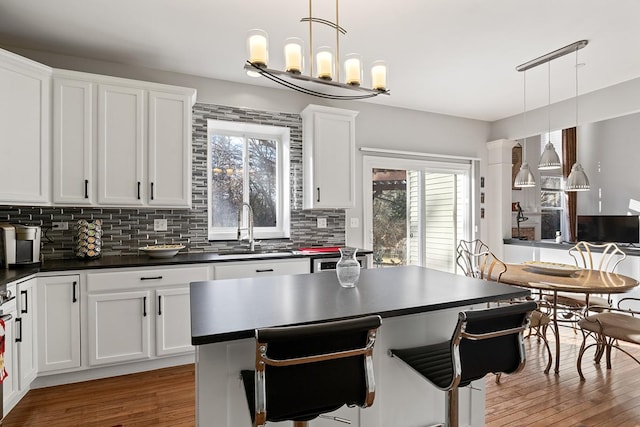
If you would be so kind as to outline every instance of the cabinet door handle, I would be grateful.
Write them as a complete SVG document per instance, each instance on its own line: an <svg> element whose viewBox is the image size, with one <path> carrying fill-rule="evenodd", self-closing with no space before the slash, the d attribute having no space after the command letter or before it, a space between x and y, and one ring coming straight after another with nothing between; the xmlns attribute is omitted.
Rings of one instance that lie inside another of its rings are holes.
<svg viewBox="0 0 640 427"><path fill-rule="evenodd" d="M148 280L159 280L163 279L163 276L151 276L147 277L142 277L139 279L143 281Z"/></svg>
<svg viewBox="0 0 640 427"><path fill-rule="evenodd" d="M73 281L72 286L72 303L76 303L77 301L77 281Z"/></svg>
<svg viewBox="0 0 640 427"><path fill-rule="evenodd" d="M274 271L273 268L268 268L270 269L257 269L255 270L257 274L258 273L268 272L272 272Z"/></svg>
<svg viewBox="0 0 640 427"><path fill-rule="evenodd" d="M87 199L88 199L88 188L89 180L87 179L85 179L84 184L84 198Z"/></svg>
<svg viewBox="0 0 640 427"><path fill-rule="evenodd" d="M14 319L17 324L19 323L18 329L18 333L15 339L15 342L22 342L22 319L18 317L18 318Z"/></svg>
<svg viewBox="0 0 640 427"><path fill-rule="evenodd" d="M137 183L137 199L140 200L141 198L141 183L139 180Z"/></svg>
<svg viewBox="0 0 640 427"><path fill-rule="evenodd" d="M20 290L21 295L24 295L25 298L23 299L24 303L24 307L22 308L21 306L21 313L28 313L28 295L26 290L22 290L21 292Z"/></svg>
<svg viewBox="0 0 640 427"><path fill-rule="evenodd" d="M151 182L150 195L150 199L153 200L154 198L154 184L155 183Z"/></svg>
<svg viewBox="0 0 640 427"><path fill-rule="evenodd" d="M143 297L143 317L146 317L147 315L147 296Z"/></svg>
<svg viewBox="0 0 640 427"><path fill-rule="evenodd" d="M317 202L320 202L320 187L317 187Z"/></svg>
<svg viewBox="0 0 640 427"><path fill-rule="evenodd" d="M159 295L158 298L158 315L161 316L162 314L162 308L161 295Z"/></svg>

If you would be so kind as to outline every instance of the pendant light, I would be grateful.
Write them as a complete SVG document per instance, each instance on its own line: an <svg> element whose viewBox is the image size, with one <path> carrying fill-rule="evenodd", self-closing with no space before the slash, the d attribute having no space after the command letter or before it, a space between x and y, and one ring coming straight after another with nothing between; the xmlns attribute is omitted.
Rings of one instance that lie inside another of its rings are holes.
<svg viewBox="0 0 640 427"><path fill-rule="evenodd" d="M550 100L551 92L551 61L548 61L548 137L549 139L545 146L540 158L538 168L540 170L554 170L562 168L559 156L555 149L555 148L551 141L551 126L550 122L551 112L551 104Z"/></svg>
<svg viewBox="0 0 640 427"><path fill-rule="evenodd" d="M590 190L590 186L588 178L581 165L577 162L572 166L571 171L567 179L565 187L565 191L569 192L584 191ZM575 73L576 93L575 100L576 130L576 137L577 139L578 119L578 48L575 49Z"/></svg>
<svg viewBox="0 0 640 427"><path fill-rule="evenodd" d="M514 186L520 188L534 187L536 185L534 176L533 175L526 160L526 131L527 133L526 124L526 70L523 74L524 87L523 102L524 107L523 118L523 128L525 136L523 138L523 161L519 171L516 176L514 183Z"/></svg>

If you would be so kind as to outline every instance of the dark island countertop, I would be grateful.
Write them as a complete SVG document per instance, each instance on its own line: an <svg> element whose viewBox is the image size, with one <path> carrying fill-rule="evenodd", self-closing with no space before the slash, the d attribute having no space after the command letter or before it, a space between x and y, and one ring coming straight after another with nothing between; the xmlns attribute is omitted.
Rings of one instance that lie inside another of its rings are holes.
<svg viewBox="0 0 640 427"><path fill-rule="evenodd" d="M349 318L377 313L384 318L440 310L529 295L529 291L521 288L415 266L377 269L362 269L357 287L349 289L341 288L334 271L309 274L240 279L217 280L191 283L190 290L192 344L199 345L253 337L255 328L280 326Z"/></svg>

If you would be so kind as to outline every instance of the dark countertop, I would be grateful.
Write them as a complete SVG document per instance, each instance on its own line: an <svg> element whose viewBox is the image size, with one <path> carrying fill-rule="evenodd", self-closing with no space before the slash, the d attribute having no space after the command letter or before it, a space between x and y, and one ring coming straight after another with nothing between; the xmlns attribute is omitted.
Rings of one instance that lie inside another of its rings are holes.
<svg viewBox="0 0 640 427"><path fill-rule="evenodd" d="M514 245L532 247L548 248L553 249L568 250L576 244L575 242L567 242L557 243L552 240L543 240L539 241L512 239L504 239L503 242L507 245ZM640 247L625 246L624 244L618 244L618 247L630 256L640 256ZM593 252L600 252L599 248L594 248Z"/></svg>
<svg viewBox="0 0 640 427"><path fill-rule="evenodd" d="M30 267L24 267L8 269L0 269L0 286L40 272L53 272L79 270L113 268L140 267L156 267L161 266L227 262L278 259L303 258L311 259L331 257L340 257L339 252L333 252L309 254L304 254L293 250L283 250L278 253L259 253L248 255L242 254L196 253L180 253L170 258L152 258L146 255L107 256L92 260L70 259L46 260L41 264ZM373 251L357 249L359 254L369 254Z"/></svg>
<svg viewBox="0 0 640 427"><path fill-rule="evenodd" d="M347 289L340 287L335 271L308 274L240 279L217 280L191 283L190 290L192 344L199 345L253 337L255 328L279 326L348 318L372 314L390 317L433 311L529 295L529 290L415 266L399 267L361 270L360 280L355 288Z"/></svg>

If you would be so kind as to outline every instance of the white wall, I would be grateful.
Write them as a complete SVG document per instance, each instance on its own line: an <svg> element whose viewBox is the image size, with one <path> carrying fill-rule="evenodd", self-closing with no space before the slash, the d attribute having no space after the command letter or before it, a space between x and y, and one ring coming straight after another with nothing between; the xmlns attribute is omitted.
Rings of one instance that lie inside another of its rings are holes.
<svg viewBox="0 0 640 427"><path fill-rule="evenodd" d="M591 186L591 191L583 193L578 198L577 210L579 214L598 214L621 215L631 212L637 215L640 211L629 210L629 205L632 200L640 201L640 179L638 179L638 170L640 158L640 113L625 116L581 126L578 137L579 145L578 158L588 175Z"/></svg>
<svg viewBox="0 0 640 427"><path fill-rule="evenodd" d="M311 103L356 110L360 112L356 119L356 147L370 147L462 156L486 158L485 144L489 137L490 125L486 122L386 106L382 104L363 101L329 101L300 94L290 90L248 85L113 63L36 51L6 47L10 51L53 67L196 88L198 102L274 111L297 113ZM361 247L364 241L362 202L360 197L355 208L347 211L347 244ZM356 158L356 189L362 190L362 154L358 151ZM348 228L352 217L359 217L361 226L357 228ZM487 162L482 161L479 173L484 176ZM243 73L242 64L238 64L238 73ZM487 193L491 183L487 183Z"/></svg>

